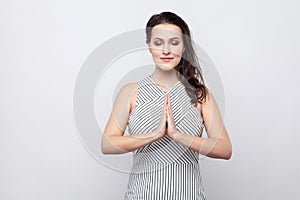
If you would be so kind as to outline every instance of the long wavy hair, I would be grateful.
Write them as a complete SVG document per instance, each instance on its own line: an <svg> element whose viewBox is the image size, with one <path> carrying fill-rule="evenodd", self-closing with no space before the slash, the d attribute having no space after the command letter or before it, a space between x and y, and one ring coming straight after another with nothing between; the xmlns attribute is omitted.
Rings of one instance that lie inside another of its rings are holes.
<svg viewBox="0 0 300 200"><path fill-rule="evenodd" d="M188 95L191 99L191 103L196 106L198 102L202 104L205 100L207 95L207 89L205 85L197 55L194 50L192 43L190 31L188 26L184 20L174 13L170 12L162 12L159 14L152 15L146 25L146 42L148 45L151 40L151 34L153 27L157 25L166 23L171 24L178 26L181 30L183 35L183 40L185 49L182 55L181 59L179 63L175 68L182 76L179 76L180 81L182 82L185 87L186 91Z"/></svg>

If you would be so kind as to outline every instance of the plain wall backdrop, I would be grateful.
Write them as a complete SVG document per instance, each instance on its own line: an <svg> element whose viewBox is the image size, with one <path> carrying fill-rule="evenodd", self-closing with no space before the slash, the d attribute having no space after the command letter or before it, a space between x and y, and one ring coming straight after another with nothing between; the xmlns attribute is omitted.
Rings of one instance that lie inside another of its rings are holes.
<svg viewBox="0 0 300 200"><path fill-rule="evenodd" d="M118 34L135 29L143 28L151 15L163 11L173 11L183 18L191 28L193 39L203 48L213 61L222 79L225 95L225 113L224 120L233 144L233 158L229 161L217 160L206 158L201 160L207 196L211 200L296 199L300 197L299 189L300 185L300 133L298 129L300 112L299 76L300 72L299 56L300 50L300 2L295 0L266 0L240 1L236 0L194 1L142 1L138 0L118 1L66 1L11 0L0 2L0 86L1 90L0 107L1 114L0 127L0 199L7 200L25 199L62 200L77 200L122 199L127 184L128 174L118 172L102 165L85 150L77 134L74 121L72 104L74 85L81 66L93 50L103 42ZM103 122L108 118L108 113L98 114Z"/></svg>

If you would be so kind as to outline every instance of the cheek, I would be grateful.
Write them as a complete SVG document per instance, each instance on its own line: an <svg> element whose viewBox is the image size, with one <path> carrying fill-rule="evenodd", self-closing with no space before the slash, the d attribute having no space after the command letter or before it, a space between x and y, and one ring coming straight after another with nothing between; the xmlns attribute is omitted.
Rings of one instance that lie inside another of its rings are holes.
<svg viewBox="0 0 300 200"><path fill-rule="evenodd" d="M181 57L183 50L183 46L179 45L181 46L174 46L170 48L171 53L175 56L177 57Z"/></svg>
<svg viewBox="0 0 300 200"><path fill-rule="evenodd" d="M159 57L161 54L162 50L157 48L151 48L151 53L153 57Z"/></svg>

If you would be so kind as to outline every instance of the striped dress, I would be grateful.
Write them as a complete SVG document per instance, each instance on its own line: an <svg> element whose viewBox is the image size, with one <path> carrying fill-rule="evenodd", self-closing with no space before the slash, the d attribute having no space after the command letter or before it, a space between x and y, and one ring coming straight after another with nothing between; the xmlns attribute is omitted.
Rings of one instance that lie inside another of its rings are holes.
<svg viewBox="0 0 300 200"><path fill-rule="evenodd" d="M202 181L201 170L199 164L199 154L171 140L168 136L164 136L163 138L138 149L133 152L133 163L125 195L125 200L206 200ZM161 115L163 109L165 92L160 89L150 76L148 76L138 82L138 92L136 100L136 106L130 114L128 121L128 131L130 135L136 135L153 131L157 128ZM172 111L176 127L180 132L196 136L202 136L203 122L201 115L197 109L190 103L190 99L185 90L184 86L181 82L177 82L167 93L169 93Z"/></svg>

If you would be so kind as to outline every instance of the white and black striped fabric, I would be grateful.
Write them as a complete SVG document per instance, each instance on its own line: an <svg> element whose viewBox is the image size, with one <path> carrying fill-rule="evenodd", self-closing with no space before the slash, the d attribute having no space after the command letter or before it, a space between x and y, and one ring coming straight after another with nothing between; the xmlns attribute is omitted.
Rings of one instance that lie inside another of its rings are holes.
<svg viewBox="0 0 300 200"><path fill-rule="evenodd" d="M125 194L125 200L206 200L204 190L199 162L199 154L171 140L168 136L165 136L157 141L133 151L133 164L128 183L127 190ZM165 94L153 80L150 75L138 82L138 93L136 101L136 106L130 114L128 122L128 131L130 135L136 135L151 132L156 128L160 119L163 107ZM203 129L203 120L197 108L190 104L190 99L185 90L184 86L181 82L177 82L168 92L170 96L171 107L176 127L181 132L196 136L201 136Z"/></svg>

